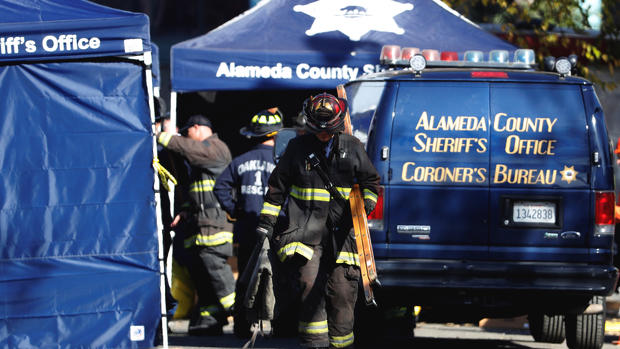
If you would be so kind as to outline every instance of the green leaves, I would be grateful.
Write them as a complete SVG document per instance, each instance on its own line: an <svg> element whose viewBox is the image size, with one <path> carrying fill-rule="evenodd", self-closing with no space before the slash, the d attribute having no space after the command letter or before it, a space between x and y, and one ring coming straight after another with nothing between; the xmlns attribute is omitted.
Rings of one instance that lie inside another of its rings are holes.
<svg viewBox="0 0 620 349"><path fill-rule="evenodd" d="M615 89L615 84L599 79L588 66L606 66L611 74L620 64L620 25L616 24L617 15L620 11L620 4L615 0L602 0L600 11L600 30L596 31L592 30L592 15L595 14L592 6L586 5L585 0L443 0L450 6L475 22L497 24L501 31L497 34L519 47L534 49L537 53L537 61L542 63L544 57L548 55L567 55L572 52L579 56L579 74L607 89Z"/></svg>

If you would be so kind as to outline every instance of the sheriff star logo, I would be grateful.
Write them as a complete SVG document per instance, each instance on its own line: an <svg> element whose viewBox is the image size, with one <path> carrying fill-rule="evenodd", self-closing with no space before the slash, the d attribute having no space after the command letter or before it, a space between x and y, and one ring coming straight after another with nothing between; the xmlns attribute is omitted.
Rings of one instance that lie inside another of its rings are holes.
<svg viewBox="0 0 620 349"><path fill-rule="evenodd" d="M574 166L569 167L565 165L564 168L560 173L562 177L561 180L565 181L569 184L576 179L578 173L579 172L575 171Z"/></svg>
<svg viewBox="0 0 620 349"><path fill-rule="evenodd" d="M413 4L408 4L390 0L320 0L306 5L297 5L292 9L297 12L301 12L315 18L315 19L310 29L306 31L306 35L311 36L320 33L335 31L339 31L348 36L351 41L359 41L363 35L371 31L389 32L401 35L405 33L404 29L398 26L394 19L396 15L413 9Z"/></svg>

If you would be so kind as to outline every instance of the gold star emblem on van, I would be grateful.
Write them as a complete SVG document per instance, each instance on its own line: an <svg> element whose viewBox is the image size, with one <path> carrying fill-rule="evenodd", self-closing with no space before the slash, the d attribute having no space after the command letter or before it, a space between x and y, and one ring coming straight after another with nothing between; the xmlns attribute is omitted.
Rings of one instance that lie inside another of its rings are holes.
<svg viewBox="0 0 620 349"><path fill-rule="evenodd" d="M563 170L561 172L560 170L561 177L562 175L561 180L565 181L569 184L576 179L578 172L574 169L574 165L569 167L565 165Z"/></svg>

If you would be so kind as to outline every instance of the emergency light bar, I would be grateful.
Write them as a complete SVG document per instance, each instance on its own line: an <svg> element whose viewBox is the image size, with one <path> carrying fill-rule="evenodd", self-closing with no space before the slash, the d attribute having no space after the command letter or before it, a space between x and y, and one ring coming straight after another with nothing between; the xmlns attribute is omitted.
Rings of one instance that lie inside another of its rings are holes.
<svg viewBox="0 0 620 349"><path fill-rule="evenodd" d="M512 62L510 60L510 55L508 50L493 50L488 53L488 61L484 59L485 54L481 51L473 50L464 52L463 60L459 60L457 52L447 51L439 52L438 50L428 49L421 50L418 48L407 47L402 49L396 45L384 45L381 51L380 64L392 67L410 67L418 73L427 67L482 68L525 69L529 70L533 69L535 64L535 55L533 50L529 49L519 49L515 51ZM422 63L420 58L413 59L417 55L423 56L426 62Z"/></svg>
<svg viewBox="0 0 620 349"><path fill-rule="evenodd" d="M407 61L408 61L415 55L421 52L420 51L418 48L406 47L401 49L401 59Z"/></svg>

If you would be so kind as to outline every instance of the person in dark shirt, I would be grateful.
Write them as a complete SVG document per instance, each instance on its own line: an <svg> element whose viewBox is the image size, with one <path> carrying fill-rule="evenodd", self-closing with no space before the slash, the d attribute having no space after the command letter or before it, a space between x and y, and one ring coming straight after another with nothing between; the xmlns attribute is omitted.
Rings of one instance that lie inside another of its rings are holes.
<svg viewBox="0 0 620 349"><path fill-rule="evenodd" d="M233 274L227 260L232 254L232 227L213 192L215 181L230 162L232 157L228 147L213 131L210 120L202 115L194 115L189 118L186 124L180 131L183 137L162 131L158 136L158 142L168 150L182 157L188 170L188 181L180 184L179 196L175 196L175 207L178 200L180 207L170 226L174 228L184 226L174 231L183 233L183 244L189 258L188 269L198 293L198 304L190 319L189 334L220 334L233 308L235 297L234 286L235 282Z"/></svg>
<svg viewBox="0 0 620 349"><path fill-rule="evenodd" d="M270 247L283 264L295 270L300 292L299 325L298 329L301 346L313 348L352 348L354 344L354 311L360 278L359 260L348 198L355 183L360 186L367 214L374 209L378 196L380 177L359 140L353 136L342 133L348 104L345 100L326 93L307 98L303 108L308 133L291 139L268 181L268 188L256 231L259 245L269 238ZM288 225L284 230L275 227L283 209L288 217Z"/></svg>
<svg viewBox="0 0 620 349"><path fill-rule="evenodd" d="M224 210L235 220L233 232L234 242L238 244L237 252L239 277L241 276L246 268L248 261L256 243L255 231L263 204L263 197L266 192L268 179L275 166L273 158L274 135L283 127L282 115L276 107L258 112L252 117L249 124L240 130L241 134L256 141L256 145L249 151L235 158L218 178L215 185L214 192ZM237 307L234 313L234 333L240 337L250 337L250 325L245 317L241 306L244 293L243 286L237 280L236 289L236 301Z"/></svg>

